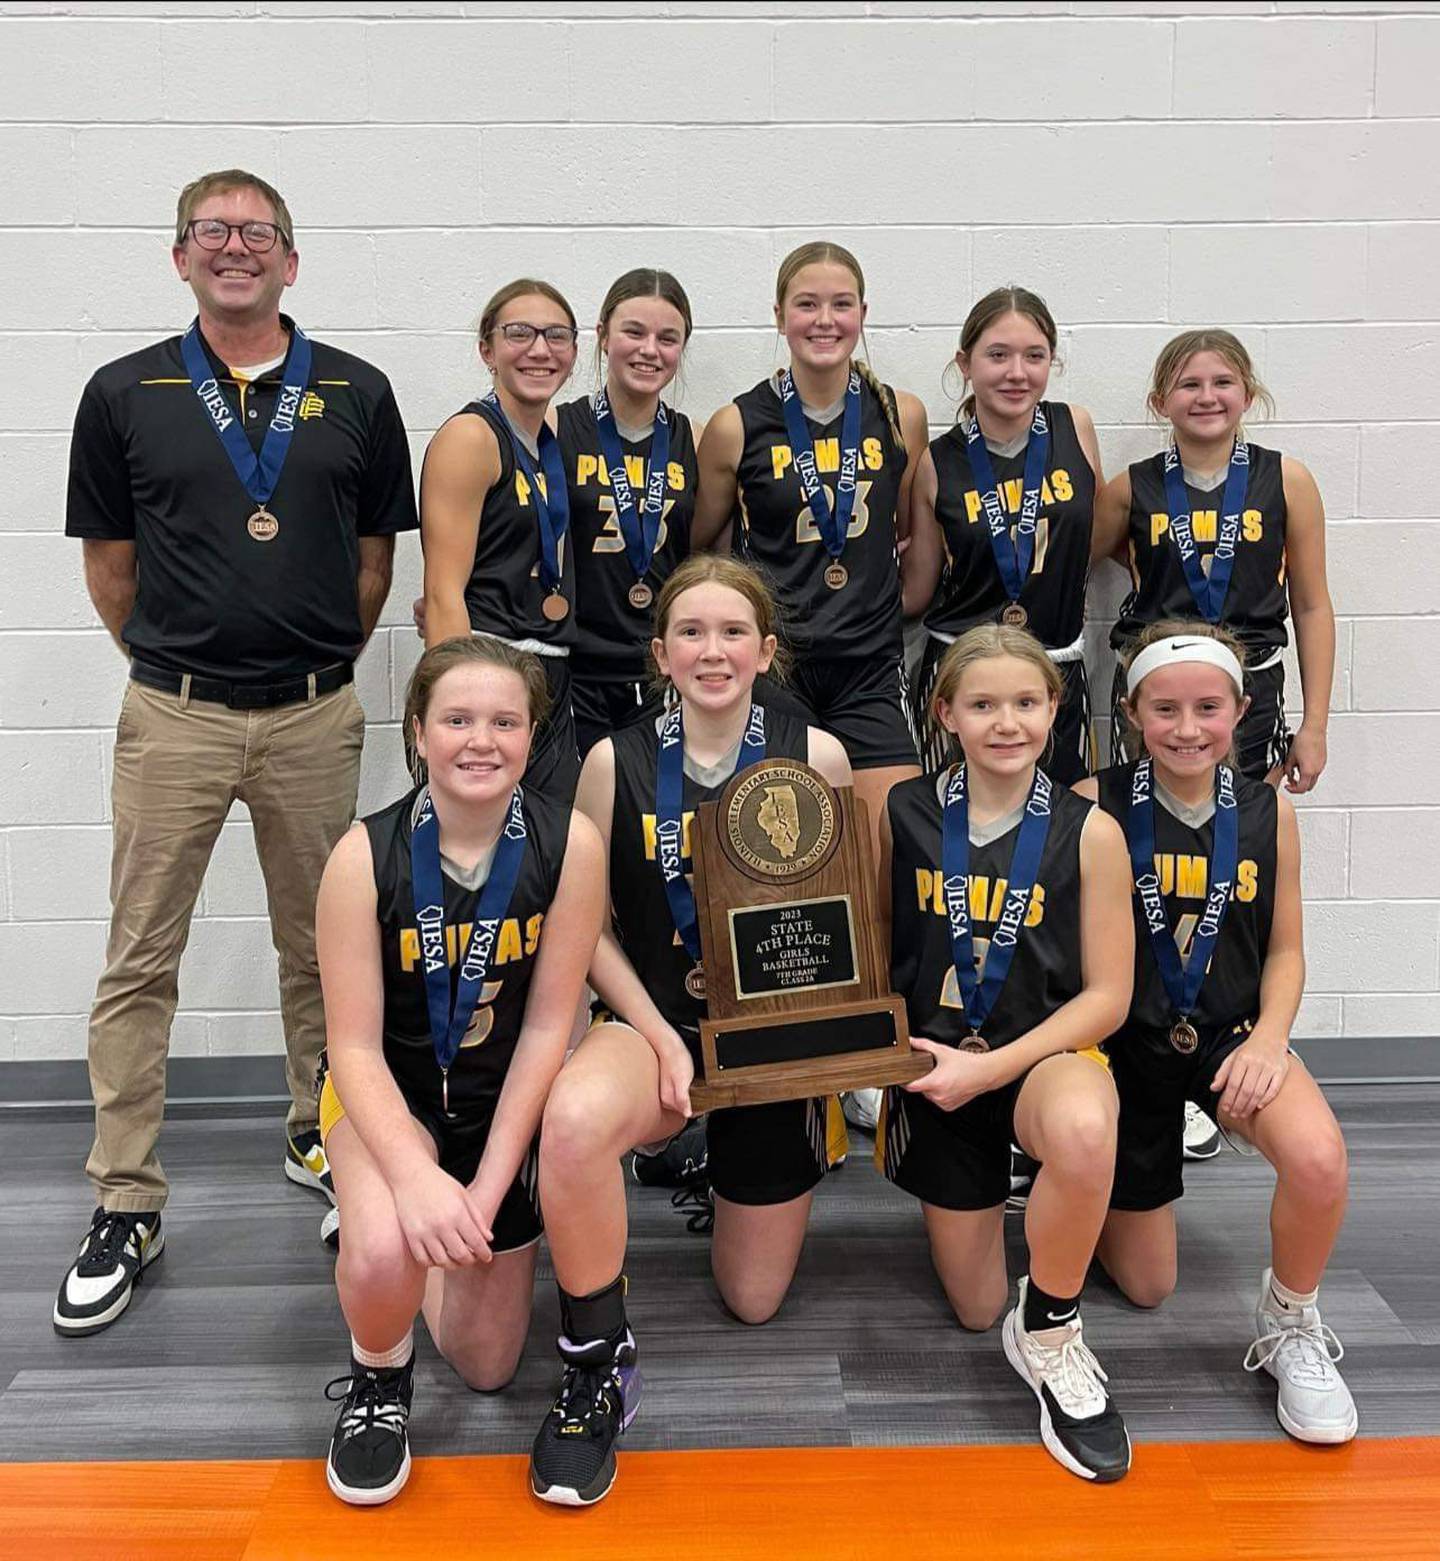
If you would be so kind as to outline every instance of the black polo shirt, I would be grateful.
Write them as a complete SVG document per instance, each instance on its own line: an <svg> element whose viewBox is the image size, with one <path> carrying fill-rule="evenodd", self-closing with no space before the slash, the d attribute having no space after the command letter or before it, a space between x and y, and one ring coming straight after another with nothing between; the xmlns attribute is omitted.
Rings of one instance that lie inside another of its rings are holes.
<svg viewBox="0 0 1440 1561"><path fill-rule="evenodd" d="M90 380L79 404L71 446L66 535L90 539L135 541L138 566L138 596L121 636L135 657L173 671L242 682L264 682L353 660L363 644L357 589L359 539L418 527L408 443L387 377L368 363L321 342L313 342L312 368L278 486L266 505L280 525L269 541L252 538L246 522L255 509L188 377L177 336L101 367ZM222 393L258 452L282 387L279 367L244 388L205 345Z"/></svg>

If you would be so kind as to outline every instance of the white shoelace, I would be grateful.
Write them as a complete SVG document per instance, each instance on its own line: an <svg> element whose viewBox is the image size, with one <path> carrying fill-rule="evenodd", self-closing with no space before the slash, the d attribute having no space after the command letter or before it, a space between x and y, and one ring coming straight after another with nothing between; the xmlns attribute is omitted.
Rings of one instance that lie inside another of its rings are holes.
<svg viewBox="0 0 1440 1561"><path fill-rule="evenodd" d="M1033 1333L1027 1335L1027 1342L1038 1358L1038 1373L1050 1388L1062 1410L1074 1419L1091 1418L1104 1410L1107 1396L1100 1383L1108 1381L1108 1376L1084 1341L1077 1323L1074 1330L1059 1346L1051 1347L1040 1342Z"/></svg>
<svg viewBox="0 0 1440 1561"><path fill-rule="evenodd" d="M1323 1389L1333 1387L1339 1379L1333 1365L1344 1357L1344 1349L1336 1334L1316 1316L1315 1321L1275 1327L1261 1335L1250 1345L1243 1363L1247 1372L1257 1371L1273 1363L1298 1385Z"/></svg>

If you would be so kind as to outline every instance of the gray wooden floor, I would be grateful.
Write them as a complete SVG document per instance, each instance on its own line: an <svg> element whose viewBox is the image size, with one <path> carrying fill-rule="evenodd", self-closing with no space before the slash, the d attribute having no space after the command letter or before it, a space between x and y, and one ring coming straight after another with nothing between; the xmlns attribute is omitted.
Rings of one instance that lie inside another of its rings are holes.
<svg viewBox="0 0 1440 1561"><path fill-rule="evenodd" d="M346 1337L318 1228L323 1202L283 1180L279 1118L194 1117L168 1122L161 1148L175 1190L166 1214L167 1250L118 1326L90 1340L59 1340L49 1324L54 1292L92 1208L80 1168L89 1139L86 1121L0 1118L0 1460L320 1457L334 1416L321 1388L346 1367ZM868 1138L852 1133L852 1157L820 1190L800 1273L780 1317L760 1330L738 1325L723 1312L709 1279L707 1241L688 1234L665 1194L631 1187L630 1310L647 1384L646 1405L628 1440L632 1448L1005 1442L1034 1438L1034 1402L1004 1361L997 1334L964 1335L953 1322L930 1268L916 1206L873 1172ZM1352 1208L1322 1294L1325 1318L1340 1334L1365 1436L1440 1433L1440 1086L1332 1088L1352 1152ZM1181 1215L1181 1290L1159 1313L1136 1312L1099 1278L1086 1291L1087 1331L1137 1441L1283 1437L1273 1417L1273 1383L1240 1370L1265 1247L1270 1171L1226 1149L1217 1160L1190 1166ZM519 1451L526 1447L554 1389L555 1292L543 1264L529 1348L515 1384L498 1396L469 1394L422 1338L413 1428L423 1452ZM1008 1220L1011 1274L1024 1271L1019 1219Z"/></svg>

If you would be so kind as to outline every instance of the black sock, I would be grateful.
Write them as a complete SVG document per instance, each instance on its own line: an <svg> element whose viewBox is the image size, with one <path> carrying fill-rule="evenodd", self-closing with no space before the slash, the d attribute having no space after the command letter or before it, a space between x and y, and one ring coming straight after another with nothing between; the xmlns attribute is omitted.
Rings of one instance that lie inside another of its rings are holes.
<svg viewBox="0 0 1440 1561"><path fill-rule="evenodd" d="M585 1296L572 1296L556 1283L560 1301L561 1328L564 1335L576 1343L602 1339L615 1346L623 1342L627 1330L625 1299L626 1284L623 1272L608 1285Z"/></svg>
<svg viewBox="0 0 1440 1561"><path fill-rule="evenodd" d="M1062 1326L1078 1316L1079 1295L1067 1298L1053 1296L1042 1290L1030 1276L1027 1282L1023 1316L1023 1324L1026 1332L1042 1331Z"/></svg>

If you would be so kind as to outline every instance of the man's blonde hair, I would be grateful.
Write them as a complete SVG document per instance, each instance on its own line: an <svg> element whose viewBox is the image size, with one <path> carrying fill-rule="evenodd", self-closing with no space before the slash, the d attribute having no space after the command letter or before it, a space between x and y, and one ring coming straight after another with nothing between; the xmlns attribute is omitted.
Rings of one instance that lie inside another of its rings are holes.
<svg viewBox="0 0 1440 1561"><path fill-rule="evenodd" d="M204 174L184 187L177 202L175 243L179 245L185 242L187 231L199 205L210 196L240 189L253 189L266 199L272 210L274 223L286 248L293 249L294 226L289 210L283 198L273 186L257 175L241 169L229 169Z"/></svg>

